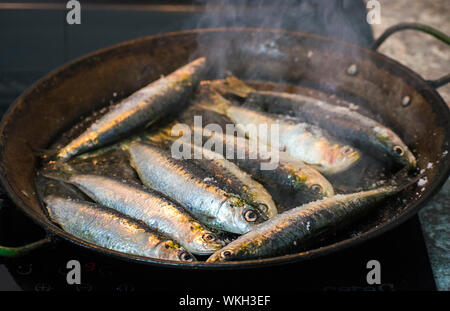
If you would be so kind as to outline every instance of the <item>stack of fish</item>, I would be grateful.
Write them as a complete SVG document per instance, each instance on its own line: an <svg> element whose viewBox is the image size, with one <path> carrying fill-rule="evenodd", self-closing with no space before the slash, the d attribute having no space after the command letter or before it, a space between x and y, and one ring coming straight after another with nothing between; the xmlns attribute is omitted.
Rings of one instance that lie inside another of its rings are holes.
<svg viewBox="0 0 450 311"><path fill-rule="evenodd" d="M209 256L206 262L253 259L286 254L306 247L320 237L340 229L367 213L381 200L402 190L408 183L395 183L374 189L338 195L328 178L347 171L359 161L363 150L373 151L383 159L388 158L409 169L416 166L414 155L395 133L378 122L346 107L338 106L300 95L277 92L258 91L233 77L219 81L203 81L206 70L206 59L199 58L172 73L153 82L116 104L75 139L59 147L55 159L46 159L39 175L77 189L69 196L53 191L41 191L42 199L50 218L68 232L81 239L99 246L121 252L147 257L179 261L194 261L196 256ZM194 124L192 117L198 115L213 115L219 120L237 125L248 124L278 126L279 158L277 166L271 170L261 169L261 164L268 159L266 154L249 155L252 142L264 142L269 146L274 144L274 137L268 132L253 132L239 139L232 135L212 131ZM127 160L123 165L134 170L139 182L131 183L126 180L92 172L81 172L74 163L100 158L110 152L124 153ZM176 159L169 151L181 138L171 130L184 126L201 133L200 141L183 140L185 146L189 146L189 157ZM271 189L283 189L295 198L293 206L285 207ZM226 148L221 152L204 147L205 140L218 145L225 143ZM155 128L155 124L162 123L184 106L188 106L168 123ZM245 156L237 156L236 150L244 150ZM133 135L140 128L145 130Z"/></svg>

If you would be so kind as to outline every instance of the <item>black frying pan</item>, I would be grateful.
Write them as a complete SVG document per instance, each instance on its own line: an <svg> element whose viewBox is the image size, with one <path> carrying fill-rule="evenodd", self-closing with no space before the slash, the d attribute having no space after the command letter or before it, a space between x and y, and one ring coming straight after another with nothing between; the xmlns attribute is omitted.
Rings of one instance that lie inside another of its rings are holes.
<svg viewBox="0 0 450 311"><path fill-rule="evenodd" d="M95 251L129 261L187 268L223 268L250 267L299 261L323 255L358 244L383 233L399 225L415 214L440 188L449 176L450 164L448 152L450 139L449 108L434 88L449 82L449 76L433 82L427 81L406 67L372 50L310 34L284 31L239 28L235 29L213 29L188 31L152 36L131 41L98 51L65 65L41 79L19 97L4 116L0 128L1 133L0 150L0 176L3 187L17 206L48 233L47 238L27 246L16 248L0 247L0 254L4 256L18 256L38 247L54 242L61 238ZM80 117L104 106L112 99L115 91L123 98L163 74L167 74L199 55L205 55L214 66L209 78L218 78L228 70L243 79L268 81L307 86L321 91L356 101L382 118L384 123L394 129L412 149L417 156L419 167L426 167L430 161L434 166L425 172L428 182L423 192L417 196L414 189L402 192L397 199L391 200L378 208L376 216L364 221L361 235L343 239L309 251L271 258L218 264L195 263L182 263L141 257L112 251L83 241L65 232L46 217L36 194L35 175L39 160L35 151L45 149L63 132L75 124ZM419 26L422 30L448 41L448 37L427 27ZM407 24L399 29L413 27Z"/></svg>

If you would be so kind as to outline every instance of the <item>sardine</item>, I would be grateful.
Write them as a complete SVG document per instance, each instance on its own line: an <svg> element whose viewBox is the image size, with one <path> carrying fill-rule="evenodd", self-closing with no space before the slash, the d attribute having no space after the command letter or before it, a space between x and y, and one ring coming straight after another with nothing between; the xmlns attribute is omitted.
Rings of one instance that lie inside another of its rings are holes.
<svg viewBox="0 0 450 311"><path fill-rule="evenodd" d="M339 195L303 205L280 214L266 222L261 224L248 233L239 237L210 257L206 262L215 262L252 259L266 257L270 257L287 253L301 248L319 237L335 232L350 223L367 213L379 202L389 196L398 193L402 188L394 186L387 186L378 189L343 195Z"/></svg>
<svg viewBox="0 0 450 311"><path fill-rule="evenodd" d="M138 143L134 143L128 148L130 155L130 163L136 170L142 182L148 187L161 192L179 203L202 222L212 227L233 233L242 234L250 230L264 219L258 210L243 201L240 197L226 192L218 187L204 181L187 170L183 166L182 162L173 159L170 154L159 148L146 144Z"/></svg>
<svg viewBox="0 0 450 311"><path fill-rule="evenodd" d="M302 122L295 118L261 112L245 107L234 105L217 93L212 93L210 97L211 101L210 109L220 111L228 116L237 126L240 130L252 140L258 140L259 142L278 147L292 157L313 166L321 172L327 174L334 174L346 170L358 161L360 157L359 151L348 145L335 141L319 127ZM279 135L273 135L271 127L275 125L278 126ZM255 125L260 128L257 130L247 130L249 125Z"/></svg>
<svg viewBox="0 0 450 311"><path fill-rule="evenodd" d="M67 232L87 242L109 249L121 252L145 257L178 261L192 261L196 259L181 246L175 242L155 232L133 220L115 211L90 202L77 201L73 201L53 196L48 196L44 200L49 215L52 221L58 224Z"/></svg>
<svg viewBox="0 0 450 311"><path fill-rule="evenodd" d="M313 167L291 157L284 152L279 151L279 162L276 168L272 170L268 170L262 169L262 163L267 162L270 156L265 150L251 150L249 140L245 138L210 130L210 129L194 126L190 129L191 133L198 133L202 137L201 146L223 146L221 153L215 150L229 161L235 164L257 180L265 183L276 184L296 193L300 192L309 196L314 199L319 199L323 197L330 197L334 195L334 190L332 184L318 171ZM170 128L177 124L173 124L167 128L161 130L155 134L148 135L147 139L158 142L163 141L173 141L174 137L179 140L178 136L170 137ZM179 137L184 139L183 136Z"/></svg>
<svg viewBox="0 0 450 311"><path fill-rule="evenodd" d="M178 242L192 253L197 254L209 254L220 248L223 244L214 234L199 222L189 215L182 207L166 198L156 191L139 189L135 187L114 179L101 176L77 174L73 174L65 180L79 189L96 202L113 209L135 219L142 221L151 228L155 229Z"/></svg>
<svg viewBox="0 0 450 311"><path fill-rule="evenodd" d="M303 119L306 122L319 126L327 130L335 136L359 146L376 150L374 154L387 155L399 164L412 168L416 167L416 158L399 136L390 129L376 121L346 107L334 105L309 97L298 94L292 94L276 92L254 92L247 95L247 103L251 105L256 105L260 107L265 111L272 113L282 113L287 111L291 111L293 115Z"/></svg>
<svg viewBox="0 0 450 311"><path fill-rule="evenodd" d="M191 143L191 140L180 137L183 146L190 149L190 153L188 159L212 174L212 178L221 182L218 186L223 185L235 191L243 197L244 201L251 205L257 207L267 218L271 218L278 214L277 208L269 192L258 182L252 178L249 174L242 170L235 164L225 158L222 154L200 146ZM146 138L152 141L160 142L170 149L176 140L172 136L164 135L162 132L155 135L150 135Z"/></svg>
<svg viewBox="0 0 450 311"><path fill-rule="evenodd" d="M205 58L199 58L175 71L169 75L151 83L120 102L110 111L100 118L78 137L72 141L58 152L57 158L64 159L68 159L76 155L92 149L97 148L114 141L135 129L155 121L177 111L187 100L202 77L206 66Z"/></svg>

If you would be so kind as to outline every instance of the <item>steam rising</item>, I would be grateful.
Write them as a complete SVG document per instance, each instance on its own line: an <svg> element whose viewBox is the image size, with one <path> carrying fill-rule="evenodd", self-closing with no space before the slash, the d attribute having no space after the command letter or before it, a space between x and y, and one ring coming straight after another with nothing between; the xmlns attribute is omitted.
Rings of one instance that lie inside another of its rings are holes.
<svg viewBox="0 0 450 311"><path fill-rule="evenodd" d="M240 1L226 0L209 1L199 0L198 2L206 5L206 13L202 15L198 23L198 28L235 27L246 27L276 29L296 30L330 36L337 39L344 40L364 45L369 45L371 37L371 28L365 21L366 12L364 2L357 0L346 0L342 1L326 0L245 0Z"/></svg>
<svg viewBox="0 0 450 311"><path fill-rule="evenodd" d="M280 29L313 33L348 41L362 45L369 45L372 40L372 30L366 22L366 14L364 1L360 0L343 1L323 0L273 0L269 1L257 0L221 0L213 1L199 0L196 2L205 6L205 11L197 20L197 28L246 27L251 28ZM283 51L278 48L278 40L282 36L275 34L266 39L257 38L236 32L228 34L219 40L206 36L198 36L199 49L192 58L202 55L206 56L216 65L212 74L217 79L230 73L237 74L235 70L241 71L240 76L249 79L263 79L270 76L270 80L284 82L284 73L291 68L282 68L279 61L283 59ZM249 55L255 55L261 62L261 56L269 62L264 64L266 72L262 72L256 61L252 61L252 66L242 66L250 62ZM277 63L270 64L270 58L277 59ZM231 55L230 51L242 51ZM246 71L242 72L244 67L248 67ZM272 76L276 72L278 77Z"/></svg>

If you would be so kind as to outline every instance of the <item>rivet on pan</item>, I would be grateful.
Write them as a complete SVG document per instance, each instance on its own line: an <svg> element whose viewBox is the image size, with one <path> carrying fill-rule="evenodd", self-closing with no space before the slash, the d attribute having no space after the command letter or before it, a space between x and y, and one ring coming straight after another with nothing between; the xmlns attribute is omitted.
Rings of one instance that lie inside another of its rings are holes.
<svg viewBox="0 0 450 311"><path fill-rule="evenodd" d="M359 68L357 64L354 64L350 65L347 69L347 74L351 76L354 76L358 74L359 72Z"/></svg>
<svg viewBox="0 0 450 311"><path fill-rule="evenodd" d="M406 107L411 104L411 97L409 96L405 96L402 98L402 102L401 102L403 107Z"/></svg>

